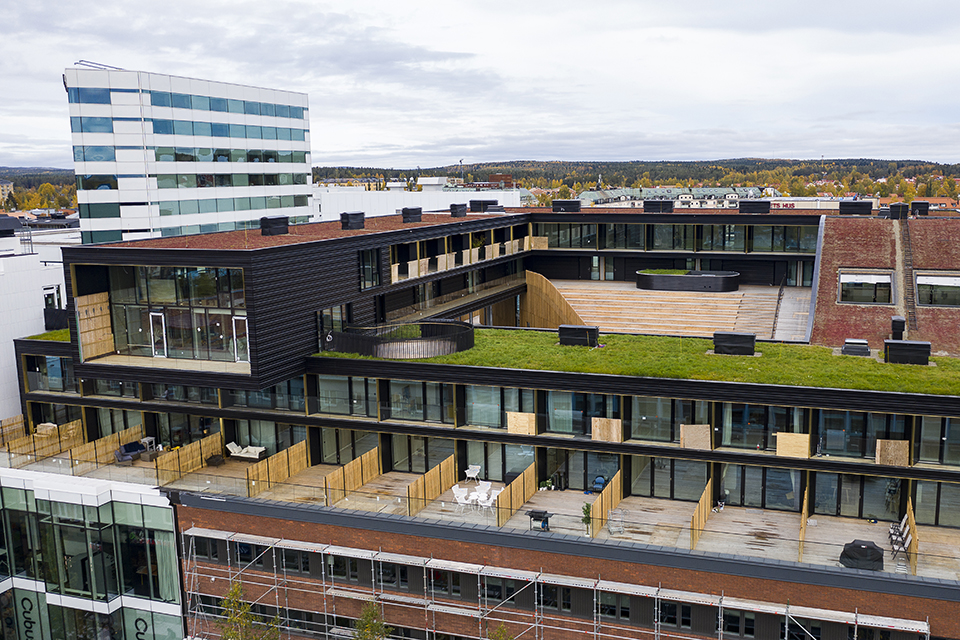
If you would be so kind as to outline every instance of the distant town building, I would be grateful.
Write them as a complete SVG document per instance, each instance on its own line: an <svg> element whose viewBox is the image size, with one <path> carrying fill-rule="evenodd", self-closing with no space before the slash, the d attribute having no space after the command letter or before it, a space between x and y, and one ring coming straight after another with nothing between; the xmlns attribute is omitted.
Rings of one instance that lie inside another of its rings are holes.
<svg viewBox="0 0 960 640"><path fill-rule="evenodd" d="M307 94L135 71L70 67L63 76L68 95L83 243L92 243L182 235L257 227L262 216L285 215L294 223L310 219L310 143Z"/></svg>
<svg viewBox="0 0 960 640"><path fill-rule="evenodd" d="M13 182L6 180L0 180L0 204L3 204L11 193L13 192Z"/></svg>
<svg viewBox="0 0 960 640"><path fill-rule="evenodd" d="M676 208L737 208L740 199L754 199L764 197L778 197L782 195L776 189L760 187L646 187L584 191L578 196L585 207L595 206L642 207L643 200L674 200Z"/></svg>

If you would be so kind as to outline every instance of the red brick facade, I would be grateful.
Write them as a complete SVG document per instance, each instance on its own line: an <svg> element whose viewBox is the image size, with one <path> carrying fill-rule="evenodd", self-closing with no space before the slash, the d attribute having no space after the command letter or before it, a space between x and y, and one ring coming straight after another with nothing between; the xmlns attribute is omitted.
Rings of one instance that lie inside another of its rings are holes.
<svg viewBox="0 0 960 640"><path fill-rule="evenodd" d="M811 343L829 346L841 346L846 338L860 338L869 340L871 348L880 349L891 334L890 316L903 314L896 305L869 305L838 302L840 270L858 268L896 270L897 264L896 221L874 218L850 217L827 217L825 223L817 295L816 315L811 338ZM924 272L960 269L960 219L918 218L908 221L914 272ZM960 354L960 308L916 306L917 330L908 331L907 339L931 342L933 352ZM904 295L898 278L894 277L895 295L900 301Z"/></svg>
<svg viewBox="0 0 960 640"><path fill-rule="evenodd" d="M178 517L182 530L192 527L278 537L286 539L421 556L522 570L591 578L601 577L605 580L687 591L833 610L858 611L863 614L923 620L929 618L933 636L960 638L960 603L946 602L771 580L588 558L573 557L569 555L411 536L259 517L245 517L241 520L231 513L180 507ZM408 608L397 612L397 618L387 617L387 621L404 626L423 627L423 613L410 619L410 625L404 624L411 613ZM301 593L303 609L322 610L322 601L315 595ZM356 616L360 605L344 604L344 599L337 599L338 615ZM463 626L464 617L457 616L451 624ZM565 636L550 634L551 639ZM571 627L576 626L575 619L571 619Z"/></svg>

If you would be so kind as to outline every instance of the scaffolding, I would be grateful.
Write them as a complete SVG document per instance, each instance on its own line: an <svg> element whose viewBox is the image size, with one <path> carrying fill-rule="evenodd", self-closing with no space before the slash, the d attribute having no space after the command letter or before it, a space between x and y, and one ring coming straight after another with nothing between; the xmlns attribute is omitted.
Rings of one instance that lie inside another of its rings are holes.
<svg viewBox="0 0 960 640"><path fill-rule="evenodd" d="M625 640L639 638L693 640L704 637L677 626L664 627L660 620L661 602L709 606L717 609L716 637L723 640L724 609L765 614L784 618L784 640L792 627L802 629L805 638L814 638L800 620L836 623L853 627L856 632L860 627L907 632L930 640L929 622L797 606L677 590L649 586L512 569L362 549L257 536L194 527L181 532L187 605L188 634L197 640L214 637L216 615L205 607L199 596L221 597L217 593L204 592L203 586L219 580L240 581L258 595L250 604L272 603L279 615L282 638L324 637L329 638L353 637L353 629L338 625L337 601L374 602L383 614L386 606L422 612L425 637L430 639L451 630L438 627L437 615L462 617L463 623L456 632L459 637L482 640L501 624L511 625L511 634L517 639L543 640L550 631L579 632L596 640ZM653 627L640 627L601 616L600 593L643 597L653 600ZM556 587L558 604L562 587L593 591L593 614L591 619L562 614L559 607L544 607L544 587ZM452 600L444 594L436 598L433 570L454 572L464 576L475 575L477 582L477 599L475 604ZM308 594L323 605L310 613L323 615L325 632L319 634L298 628L288 614L290 597L296 593ZM326 555L369 561L372 585L346 584L328 575ZM423 572L423 596L384 589L383 564L399 565ZM282 552L288 550L321 554L320 578L288 575ZM196 553L195 537L226 541L226 565L201 564ZM524 586L500 600L491 598L484 586L487 578L519 581ZM242 566L231 557L232 543L249 544L260 551ZM528 588L535 591L533 611L507 607L517 594ZM271 569L262 566L260 560L269 555L273 560ZM476 635L467 634L467 629L476 629Z"/></svg>

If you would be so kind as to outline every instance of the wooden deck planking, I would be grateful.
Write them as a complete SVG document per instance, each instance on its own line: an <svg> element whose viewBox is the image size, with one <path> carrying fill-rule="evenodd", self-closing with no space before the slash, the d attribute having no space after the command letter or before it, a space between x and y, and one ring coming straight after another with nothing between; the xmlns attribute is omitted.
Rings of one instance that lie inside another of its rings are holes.
<svg viewBox="0 0 960 640"><path fill-rule="evenodd" d="M325 505L324 477L341 467L337 465L322 464L309 467L289 478L282 483L277 483L257 496L258 498L291 502L297 502Z"/></svg>
<svg viewBox="0 0 960 640"><path fill-rule="evenodd" d="M609 539L622 540L646 544L684 549L689 549L689 526L697 503L657 498L630 496L623 499L617 507L623 512L623 533L611 533L610 522L599 534L597 539Z"/></svg>
<svg viewBox="0 0 960 640"><path fill-rule="evenodd" d="M872 541L884 550L884 572L897 573L898 560L907 566L904 555L899 555L897 561L893 559L888 534L890 523L886 522L872 523L866 520L832 516L814 515L808 521L804 546L803 563L833 566L844 568L839 562L839 558L845 544L857 540Z"/></svg>
<svg viewBox="0 0 960 640"><path fill-rule="evenodd" d="M463 506L459 505L454 497L452 488L442 494L417 514L418 518L445 520L496 527L497 523L496 515L493 509L483 510L479 508L474 504ZM491 490L503 489L504 484L500 482L491 482ZM463 487L468 488L471 492L475 491L475 485L463 483Z"/></svg>
<svg viewBox="0 0 960 640"><path fill-rule="evenodd" d="M339 508L403 515L407 515L407 486L415 481L420 476L416 474L400 472L389 472L381 475L364 485L358 490L350 493L334 505Z"/></svg>
<svg viewBox="0 0 960 640"><path fill-rule="evenodd" d="M713 553L723 553L796 562L798 558L799 543L800 515L796 513L728 506L721 511L710 513L706 526L697 546L696 550Z"/></svg>

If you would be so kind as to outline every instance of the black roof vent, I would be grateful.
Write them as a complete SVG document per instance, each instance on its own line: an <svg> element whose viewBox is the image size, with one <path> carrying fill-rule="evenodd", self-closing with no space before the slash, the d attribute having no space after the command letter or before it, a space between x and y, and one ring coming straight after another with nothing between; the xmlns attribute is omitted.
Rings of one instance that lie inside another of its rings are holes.
<svg viewBox="0 0 960 640"><path fill-rule="evenodd" d="M909 204L899 202L890 204L890 218L894 220L906 219L909 215Z"/></svg>
<svg viewBox="0 0 960 640"><path fill-rule="evenodd" d="M921 201L913 200L910 205L910 211L911 215L924 216L929 215L930 203L926 201Z"/></svg>
<svg viewBox="0 0 960 640"><path fill-rule="evenodd" d="M552 212L581 212L581 200L566 200L554 199L552 202Z"/></svg>
<svg viewBox="0 0 960 640"><path fill-rule="evenodd" d="M672 213L674 210L674 204L673 200L644 200L643 209L645 213Z"/></svg>
<svg viewBox="0 0 960 640"><path fill-rule="evenodd" d="M340 214L341 228L343 230L357 230L364 229L364 220L365 214L361 211L356 212L344 212Z"/></svg>
<svg viewBox="0 0 960 640"><path fill-rule="evenodd" d="M470 211L475 213L479 213L486 212L489 207L498 205L498 200L470 200Z"/></svg>
<svg viewBox="0 0 960 640"><path fill-rule="evenodd" d="M769 214L771 210L771 202L768 200L741 200L738 205L740 213L749 214Z"/></svg>
<svg viewBox="0 0 960 640"><path fill-rule="evenodd" d="M273 216L271 217L264 217L260 218L260 227L262 236L269 236L284 235L288 233L288 227L289 221L287 216Z"/></svg>
<svg viewBox="0 0 960 640"><path fill-rule="evenodd" d="M420 207L404 207L402 210L402 219L403 223L421 222L422 208Z"/></svg>
<svg viewBox="0 0 960 640"><path fill-rule="evenodd" d="M863 200L851 201L844 200L839 202L839 215L872 215L872 202Z"/></svg>
<svg viewBox="0 0 960 640"><path fill-rule="evenodd" d="M450 206L450 213L452 217L467 217L467 203L462 203L456 204L452 203Z"/></svg>

